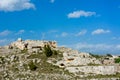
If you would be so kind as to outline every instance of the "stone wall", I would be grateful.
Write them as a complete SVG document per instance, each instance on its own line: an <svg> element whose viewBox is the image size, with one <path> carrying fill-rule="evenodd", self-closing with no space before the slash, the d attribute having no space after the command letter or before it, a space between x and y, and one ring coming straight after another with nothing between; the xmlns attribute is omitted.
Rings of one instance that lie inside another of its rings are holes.
<svg viewBox="0 0 120 80"><path fill-rule="evenodd" d="M98 74L107 75L116 74L117 70L116 66L81 66L77 67L66 67L66 71L67 70L70 72L74 73L78 73L83 72L85 74Z"/></svg>
<svg viewBox="0 0 120 80"><path fill-rule="evenodd" d="M25 48L30 49L37 48L41 48L42 46L42 48L46 45L50 45L50 47L55 48L57 47L57 42L55 41L47 41L33 40L27 40L23 41L23 40L19 38L18 40L10 44L10 46L20 48L18 49L24 50Z"/></svg>
<svg viewBox="0 0 120 80"><path fill-rule="evenodd" d="M22 50L26 47L25 46L26 43L22 41L16 41L10 44L11 47L16 47Z"/></svg>

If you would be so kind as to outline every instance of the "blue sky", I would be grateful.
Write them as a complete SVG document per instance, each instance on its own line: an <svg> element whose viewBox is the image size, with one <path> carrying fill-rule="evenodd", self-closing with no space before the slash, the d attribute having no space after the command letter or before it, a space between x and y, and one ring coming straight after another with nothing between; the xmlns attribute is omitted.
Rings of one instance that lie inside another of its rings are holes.
<svg viewBox="0 0 120 80"><path fill-rule="evenodd" d="M120 54L120 0L0 0L0 45L6 45L20 37L23 39L30 39L37 40L35 39L44 40L56 40L60 46L65 46L80 50L81 51L97 53L102 54L110 53L113 54Z"/></svg>

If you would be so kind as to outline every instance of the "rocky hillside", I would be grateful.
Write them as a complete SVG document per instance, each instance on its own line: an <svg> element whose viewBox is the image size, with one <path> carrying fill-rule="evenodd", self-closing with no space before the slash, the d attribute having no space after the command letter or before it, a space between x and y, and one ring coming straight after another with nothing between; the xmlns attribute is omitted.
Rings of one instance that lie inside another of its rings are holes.
<svg viewBox="0 0 120 80"><path fill-rule="evenodd" d="M22 39L18 39L18 40L14 42L9 45L0 47L0 80L79 80L92 79L94 78L103 80L110 79L114 80L116 79L120 79L120 73L119 56L107 55L103 56L86 53L77 51L78 50L73 50L69 48L62 47L58 47L56 42L50 41L34 41L29 40L23 41Z"/></svg>

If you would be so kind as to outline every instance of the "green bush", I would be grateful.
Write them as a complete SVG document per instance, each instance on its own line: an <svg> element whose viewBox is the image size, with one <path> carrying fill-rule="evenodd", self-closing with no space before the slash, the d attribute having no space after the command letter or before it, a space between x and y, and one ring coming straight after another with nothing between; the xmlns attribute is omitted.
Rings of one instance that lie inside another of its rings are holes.
<svg viewBox="0 0 120 80"><path fill-rule="evenodd" d="M45 45L44 48L44 52L46 56L47 57L51 57L53 55L53 51L51 49L49 45Z"/></svg>
<svg viewBox="0 0 120 80"><path fill-rule="evenodd" d="M94 57L98 59L98 58L102 58L102 56L101 55L89 53L92 57Z"/></svg>
<svg viewBox="0 0 120 80"><path fill-rule="evenodd" d="M30 70L34 71L38 68L33 62L32 60L28 65L30 69Z"/></svg>
<svg viewBox="0 0 120 80"><path fill-rule="evenodd" d="M53 54L56 55L58 55L58 51L54 50L53 49Z"/></svg>
<svg viewBox="0 0 120 80"><path fill-rule="evenodd" d="M5 62L4 59L5 61L4 57L0 56L0 64L6 63Z"/></svg>
<svg viewBox="0 0 120 80"><path fill-rule="evenodd" d="M21 50L21 53L27 53L28 51L28 49L23 49L25 50Z"/></svg>
<svg viewBox="0 0 120 80"><path fill-rule="evenodd" d="M120 58L115 58L115 63L120 63Z"/></svg>
<svg viewBox="0 0 120 80"><path fill-rule="evenodd" d="M89 63L88 66L99 66L100 64Z"/></svg>

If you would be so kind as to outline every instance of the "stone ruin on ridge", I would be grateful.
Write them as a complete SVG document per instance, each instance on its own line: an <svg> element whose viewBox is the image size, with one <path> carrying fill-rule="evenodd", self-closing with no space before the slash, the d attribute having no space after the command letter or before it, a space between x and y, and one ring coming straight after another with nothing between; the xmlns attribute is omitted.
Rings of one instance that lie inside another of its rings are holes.
<svg viewBox="0 0 120 80"><path fill-rule="evenodd" d="M21 50L26 50L24 49L31 50L36 50L34 51L38 50L42 50L42 48L46 45L48 45L52 48L56 48L57 46L57 42L55 41L48 41L34 40L26 40L24 41L20 38L18 38L18 40L14 42L9 45L9 48L14 48L15 47Z"/></svg>

